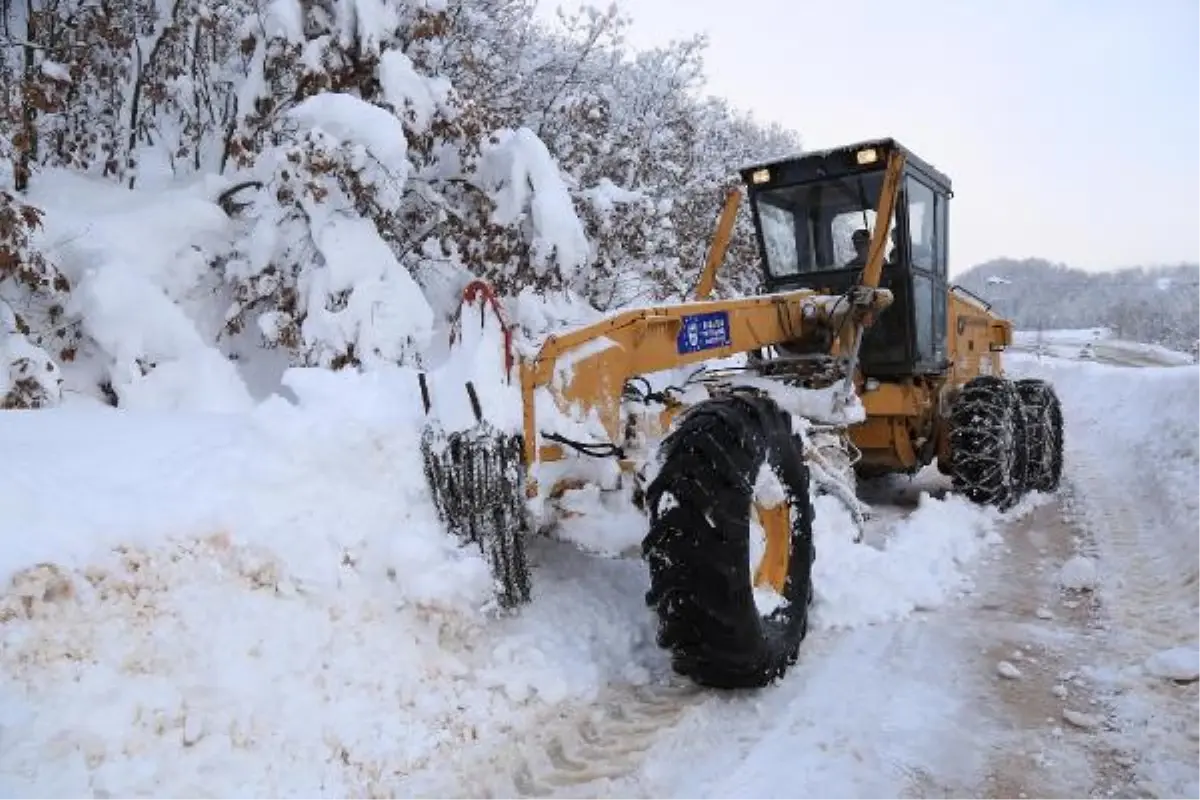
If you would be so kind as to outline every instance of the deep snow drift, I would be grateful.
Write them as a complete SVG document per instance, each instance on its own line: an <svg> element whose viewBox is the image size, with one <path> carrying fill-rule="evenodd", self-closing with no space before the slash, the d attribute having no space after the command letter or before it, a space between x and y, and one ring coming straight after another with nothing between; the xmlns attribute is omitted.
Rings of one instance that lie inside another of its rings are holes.
<svg viewBox="0 0 1200 800"><path fill-rule="evenodd" d="M587 704L608 688L666 681L666 659L653 642L653 621L641 601L647 580L641 561L603 559L551 541L533 547L535 602L515 617L497 619L488 606L488 574L477 551L460 548L437 527L415 456L418 431L411 375L399 370L362 377L311 370L291 373L296 403L273 397L248 413L229 414L168 413L87 408L5 414L0 425L8 467L0 496L0 538L12 544L3 550L3 643L0 647L0 782L4 794L212 794L339 795L403 790L402 776L437 770L441 750L499 737L562 704ZM848 517L836 500L820 498L814 643L827 632L895 619L953 601L970 583L969 566L994 539L996 517L957 498L926 498L880 549L853 543Z"/></svg>

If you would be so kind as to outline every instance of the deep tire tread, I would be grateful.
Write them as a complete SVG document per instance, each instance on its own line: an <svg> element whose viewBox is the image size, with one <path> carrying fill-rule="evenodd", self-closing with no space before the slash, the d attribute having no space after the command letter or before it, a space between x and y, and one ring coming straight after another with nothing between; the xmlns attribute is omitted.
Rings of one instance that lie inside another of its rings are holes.
<svg viewBox="0 0 1200 800"><path fill-rule="evenodd" d="M1052 386L1042 379L1027 378L1016 381L1016 389L1023 407L1027 428L1025 442L1027 455L1026 486L1031 490L1050 493L1057 491L1060 485L1063 462L1063 419L1060 401Z"/></svg>
<svg viewBox="0 0 1200 800"><path fill-rule="evenodd" d="M1017 390L1013 382L998 376L980 375L964 385L955 399L950 418L950 472L953 487L973 502L1006 510L1012 508L1025 492L1026 474L1026 451L1024 414Z"/></svg>
<svg viewBox="0 0 1200 800"><path fill-rule="evenodd" d="M659 619L657 641L671 652L673 669L702 685L729 689L761 687L782 676L798 656L799 647L807 633L813 550L809 475L800 440L792 432L790 416L765 396L750 392L736 392L710 399L694 407L661 445L661 468L647 490L646 499L651 519L650 530L643 543L643 555L650 568L651 587L646 597ZM767 460L793 499L792 551L784 607L763 618L755 607L749 567L750 512L756 475ZM667 492L674 501L662 503Z"/></svg>

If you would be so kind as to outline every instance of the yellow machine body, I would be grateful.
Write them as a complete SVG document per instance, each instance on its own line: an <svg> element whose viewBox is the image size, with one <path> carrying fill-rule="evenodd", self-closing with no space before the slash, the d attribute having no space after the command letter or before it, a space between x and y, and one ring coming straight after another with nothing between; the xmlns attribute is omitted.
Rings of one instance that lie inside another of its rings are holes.
<svg viewBox="0 0 1200 800"><path fill-rule="evenodd" d="M616 313L596 323L546 338L535 356L521 361L519 368L524 414L524 451L526 466L563 459L563 446L539 441L537 392L548 390L560 412L581 420L594 414L612 444L629 441L628 416L622 412L622 392L629 378L783 345L803 349L824 334L831 356L845 355L854 349L855 336L892 302L891 292L878 288L883 269L888 230L876 225L859 283L868 299L854 306L838 302L836 294L815 289L798 289L745 298L711 301L716 275L731 238L742 195L736 188L727 194L693 302ZM947 369L941 373L904 376L884 381L867 378L857 369L852 380L865 410L865 419L848 427L849 438L861 453L861 468L867 473L911 472L938 458L944 464L948 448L946 418L947 394L979 374L1002 374L1001 352L1011 341L1011 325L975 299L950 289L947 306ZM677 345L684 319L714 313L727 315L728 342L719 347L682 353ZM879 220L893 217L906 154L894 149L889 155L875 210ZM658 436L686 406L669 401L641 433ZM527 489L532 496L539 488L532 478Z"/></svg>

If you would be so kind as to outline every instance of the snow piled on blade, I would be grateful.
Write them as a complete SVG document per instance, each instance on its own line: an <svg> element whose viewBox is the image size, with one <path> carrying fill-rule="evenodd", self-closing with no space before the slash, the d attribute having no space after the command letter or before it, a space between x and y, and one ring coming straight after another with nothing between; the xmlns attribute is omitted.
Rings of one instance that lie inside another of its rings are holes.
<svg viewBox="0 0 1200 800"><path fill-rule="evenodd" d="M969 567L994 545L1002 542L998 530L999 514L954 495L939 500L922 491L916 510L892 527L885 541L878 547L852 541L853 524L842 502L829 495L818 497L815 502L814 538L817 550L812 572L817 601L813 609L813 626L817 629L850 628L902 619L917 611L930 611L944 606L972 589Z"/></svg>

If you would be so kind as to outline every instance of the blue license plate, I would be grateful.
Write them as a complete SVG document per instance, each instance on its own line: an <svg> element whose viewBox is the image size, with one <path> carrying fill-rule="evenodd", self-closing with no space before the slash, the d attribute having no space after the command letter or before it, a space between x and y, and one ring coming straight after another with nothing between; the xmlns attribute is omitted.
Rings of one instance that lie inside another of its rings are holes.
<svg viewBox="0 0 1200 800"><path fill-rule="evenodd" d="M677 353L684 354L724 347L731 344L731 339L728 313L723 311L691 315L687 315L682 318L682 325L677 338Z"/></svg>

